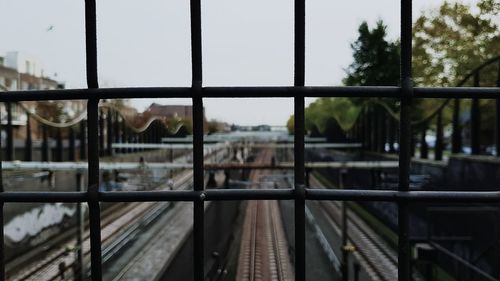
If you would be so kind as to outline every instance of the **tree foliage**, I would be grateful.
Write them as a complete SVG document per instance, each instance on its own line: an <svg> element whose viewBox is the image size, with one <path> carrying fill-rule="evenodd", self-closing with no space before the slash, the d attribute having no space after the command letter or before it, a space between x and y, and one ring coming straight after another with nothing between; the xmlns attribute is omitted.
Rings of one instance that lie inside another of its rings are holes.
<svg viewBox="0 0 500 281"><path fill-rule="evenodd" d="M496 0L480 0L473 6L457 2L446 1L438 8L426 11L416 20L413 30L413 73L415 84L419 86L436 86L441 87L456 86L474 69L490 59L500 55L500 3ZM480 76L480 86L495 86L498 72L498 65L494 64L482 70ZM493 126L494 110L492 101L484 100L481 104L483 131ZM422 112L432 112L443 102L438 100L426 100L416 109ZM444 111L445 121L450 121L452 114L451 103ZM473 79L469 79L463 86L473 86Z"/></svg>
<svg viewBox="0 0 500 281"><path fill-rule="evenodd" d="M469 73L487 60L500 55L500 3L496 0L479 0L474 7L463 3L446 1L440 6L423 12L417 19L413 28L413 75L416 86L435 86L440 87L455 86ZM348 86L397 85L399 80L399 42L386 40L386 26L379 20L374 28L370 29L367 23L363 21L358 30L358 38L351 46L353 53L353 62L346 70L347 77L342 81ZM362 106L374 106L369 99L354 98L348 99L320 98L306 109L306 129L310 131L315 128L324 132L324 125L332 116L343 129L348 129L352 119L356 120ZM443 100L414 100L412 115L412 121L422 121L436 111L443 102ZM495 86L499 65L492 65L482 70L480 80L480 86ZM482 101L481 108L483 122L491 122L493 112L492 101ZM378 99L377 103L385 103L386 107L395 112L398 112L398 100ZM451 119L451 104L444 112L445 121ZM293 115L287 124L293 126ZM471 78L464 86L472 86ZM350 110L344 107L354 107Z"/></svg>
<svg viewBox="0 0 500 281"><path fill-rule="evenodd" d="M451 2L445 1L439 8L426 11L416 20L413 30L413 74L415 83L419 86L455 86L472 70L489 59L500 54L500 29L498 25L500 21L500 3L495 0L480 0L474 7L458 2ZM481 80L484 85L494 86L496 71L485 71Z"/></svg>
<svg viewBox="0 0 500 281"><path fill-rule="evenodd" d="M349 86L384 86L397 85L399 78L399 42L389 42L386 38L387 34L386 27L382 21L378 21L373 29L370 29L367 23L363 21L358 30L359 35L357 39L351 46L353 53L354 61L346 70L347 76L342 82ZM318 132L327 136L333 132L337 132L339 130L330 130L331 125L344 131L348 131L355 123L367 101L366 99L356 98L319 98L308 106L305 111L305 123L306 129L310 134ZM293 115L289 120L287 124L289 132L293 132Z"/></svg>
<svg viewBox="0 0 500 281"><path fill-rule="evenodd" d="M380 19L371 31L367 23L363 21L358 30L359 36L355 42L351 44L354 62L346 69L347 76L342 82L348 86L397 86L399 79L399 42L390 42L386 40L387 32L387 28Z"/></svg>

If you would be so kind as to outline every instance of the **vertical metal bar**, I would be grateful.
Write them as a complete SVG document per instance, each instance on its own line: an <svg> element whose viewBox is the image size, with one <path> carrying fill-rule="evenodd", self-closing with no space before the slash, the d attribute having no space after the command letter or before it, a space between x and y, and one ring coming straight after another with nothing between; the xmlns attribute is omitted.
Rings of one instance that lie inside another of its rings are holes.
<svg viewBox="0 0 500 281"><path fill-rule="evenodd" d="M428 159L428 145L426 141L427 125L428 124L422 124L421 138L420 143L420 158L424 159Z"/></svg>
<svg viewBox="0 0 500 281"><path fill-rule="evenodd" d="M375 108L370 108L370 124L371 122L369 129L370 127L370 150L375 151L377 146L377 135L376 137L377 129L377 123L376 112Z"/></svg>
<svg viewBox="0 0 500 281"><path fill-rule="evenodd" d="M56 128L57 132L56 149L56 161L62 162L63 160L63 143L62 128Z"/></svg>
<svg viewBox="0 0 500 281"><path fill-rule="evenodd" d="M99 154L100 156L104 156L105 152L104 141L104 132L105 122L104 111L102 110L97 112L101 113L99 115Z"/></svg>
<svg viewBox="0 0 500 281"><path fill-rule="evenodd" d="M120 129L121 131L120 122L120 118L121 118L117 111L116 113L115 111L114 118L114 139L115 143L121 143L121 137L120 139L121 134ZM118 153L119 151L120 150L116 150L112 152L114 153Z"/></svg>
<svg viewBox="0 0 500 281"><path fill-rule="evenodd" d="M32 153L33 149L32 144L31 127L30 118L30 114L28 113L26 113L26 133L25 152L25 161L32 161Z"/></svg>
<svg viewBox="0 0 500 281"><path fill-rule="evenodd" d="M71 161L76 161L75 146L76 139L74 127L69 127L69 144L68 155L68 159Z"/></svg>
<svg viewBox="0 0 500 281"><path fill-rule="evenodd" d="M76 265L78 277L77 280L81 280L81 281L85 280L85 269L83 255L83 247L84 225L84 214L82 206L82 203L77 203L76 217L77 221L77 242L76 249L77 247L76 256ZM81 171L78 171L76 175L76 191L81 193L83 186L83 175Z"/></svg>
<svg viewBox="0 0 500 281"><path fill-rule="evenodd" d="M42 161L49 161L49 153L50 147L48 137L48 130L47 125L43 125L45 124L41 125L42 129L42 152L41 150L42 156Z"/></svg>
<svg viewBox="0 0 500 281"><path fill-rule="evenodd" d="M388 120L388 133L389 153L395 153L395 149L394 144L396 140L395 132L396 128L396 124L395 120L391 117L389 115Z"/></svg>
<svg viewBox="0 0 500 281"><path fill-rule="evenodd" d="M13 161L15 156L14 155L14 137L13 133L12 116L12 103L8 102L6 104L5 102L7 116L6 137L7 135L6 146L6 157L5 157L7 161Z"/></svg>
<svg viewBox="0 0 500 281"><path fill-rule="evenodd" d="M380 111L381 111L379 107L375 107L374 110L374 116L373 120L374 124L373 131L374 129L374 151L379 152L380 152L380 140L381 126L380 122L381 118L380 117Z"/></svg>
<svg viewBox="0 0 500 281"><path fill-rule="evenodd" d="M122 128L121 143L127 143L128 141L127 129L126 124L124 119L122 122ZM122 153L126 153L128 150L128 148L122 148L121 151ZM142 137L143 134L144 133L140 133ZM143 141L140 142L143 143Z"/></svg>
<svg viewBox="0 0 500 281"><path fill-rule="evenodd" d="M496 156L500 156L500 100L498 97L496 100L496 119L495 136L496 152ZM500 62L499 60L498 66L497 79L496 86L499 87L500 87Z"/></svg>
<svg viewBox="0 0 500 281"><path fill-rule="evenodd" d="M342 223L341 227L342 243L341 247L342 257L342 265L341 263L342 271L342 281L349 281L349 260L348 237L348 227L347 206L347 202L343 201L342 200L341 211ZM347 171L343 169L339 171L339 189L344 189L344 178Z"/></svg>
<svg viewBox="0 0 500 281"><path fill-rule="evenodd" d="M203 133L204 115L203 100L201 96L202 86L202 44L201 21L201 0L191 0L190 3L191 43L192 75L192 87L196 92L192 99L193 107L192 117L193 121L193 179L195 191L204 191L204 176ZM203 281L205 276L204 271L204 254L205 250L204 243L204 199L202 194L200 200L194 202L193 225L194 265L194 281Z"/></svg>
<svg viewBox="0 0 500 281"><path fill-rule="evenodd" d="M305 165L304 160L305 155L304 137L305 131L304 96L295 96L294 99L294 158L295 197L294 206L295 215L294 219L295 233L295 281L304 281L306 277L305 236ZM294 0L294 87L303 87L305 83L305 0Z"/></svg>
<svg viewBox="0 0 500 281"><path fill-rule="evenodd" d="M435 160L439 160L438 161L442 160L443 154L443 145L444 147L443 140L443 125L442 116L443 112L441 109L437 115L436 122L436 132L435 153Z"/></svg>
<svg viewBox="0 0 500 281"><path fill-rule="evenodd" d="M98 119L99 115L98 108L99 99L93 98L89 98L87 105L88 135L88 187L89 199L88 203L89 207L90 245L91 247L91 277L93 281L100 281L102 278L101 252L100 214L100 208L98 198L99 174L99 160ZM89 89L98 88L97 61L97 45L96 22L96 5L95 0L85 0L85 20L86 42L86 63L87 85Z"/></svg>
<svg viewBox="0 0 500 281"><path fill-rule="evenodd" d="M0 202L0 236L0 279L1 281L5 280L5 258L4 235L4 201ZM3 161L3 152L1 148L2 146L1 136L0 138L0 193L4 192L3 177L2 163ZM0 132L2 132L2 126L0 121ZM0 120L2 120L1 115L0 116Z"/></svg>
<svg viewBox="0 0 500 281"><path fill-rule="evenodd" d="M476 154L480 154L480 118L479 99L473 97L470 112L471 119L470 122L470 130L471 134L470 136L471 142L471 154L475 155ZM474 72L474 87L480 87L480 82L479 71Z"/></svg>
<svg viewBox="0 0 500 281"><path fill-rule="evenodd" d="M401 0L401 26L400 30L401 46L400 60L401 66L400 75L401 91L400 132L399 176L399 191L409 191L409 179L411 159L410 154L411 136L412 138L410 116L411 104L411 100L413 93L412 70L412 0ZM410 254L409 231L409 207L407 202L398 202L398 281L410 281Z"/></svg>
<svg viewBox="0 0 500 281"><path fill-rule="evenodd" d="M83 119L80 123L80 136L79 134L80 149L79 154L80 152L80 160L86 159L86 136L86 121L84 120Z"/></svg>
<svg viewBox="0 0 500 281"><path fill-rule="evenodd" d="M371 135L370 126L371 128L370 121L370 115L369 108L367 107L365 107L364 112L363 128L364 132L364 139L365 149L370 150L371 146Z"/></svg>
<svg viewBox="0 0 500 281"><path fill-rule="evenodd" d="M113 154L113 150L112 146L113 140L113 135L114 137L113 131L114 127L113 126L113 115L110 108L109 110L108 108L107 117L107 134L106 138L107 142L107 154L108 156L112 156Z"/></svg>
<svg viewBox="0 0 500 281"><path fill-rule="evenodd" d="M453 110L452 125L452 153L461 153L462 151L462 142L461 140L462 134L460 122L460 103L461 103L460 99L456 98L454 100Z"/></svg>
<svg viewBox="0 0 500 281"><path fill-rule="evenodd" d="M379 148L379 152L383 152L382 153L386 152L386 148L385 147L387 139L387 124L386 119L387 115L385 114L385 110L381 109L379 113L379 123L380 133Z"/></svg>

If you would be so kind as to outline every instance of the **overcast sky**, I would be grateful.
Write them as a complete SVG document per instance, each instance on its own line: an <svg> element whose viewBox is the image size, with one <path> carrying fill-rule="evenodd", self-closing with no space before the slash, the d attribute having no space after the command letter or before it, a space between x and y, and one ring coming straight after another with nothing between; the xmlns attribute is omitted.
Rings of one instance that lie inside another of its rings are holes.
<svg viewBox="0 0 500 281"><path fill-rule="evenodd" d="M189 0L98 0L97 8L99 76L101 87L128 86L190 86L191 74L190 51ZM203 64L204 86L226 86L230 85L247 86L277 86L293 84L293 0L202 0ZM35 57L44 65L45 73L57 74L56 80L65 81L67 88L85 88L84 0L0 0L0 51L23 51ZM393 40L399 35L399 0L306 0L306 85L340 85L345 74L344 69L353 61L350 45L356 38L358 25L365 20L373 26L377 19L382 19L389 26L388 31ZM289 99L205 99L206 117L242 124L261 124L284 125L293 110L293 101ZM142 100L131 101L141 111L152 102L167 104L190 104L190 99L162 100ZM414 18L424 9L437 6L443 2L438 0L416 0L414 4Z"/></svg>

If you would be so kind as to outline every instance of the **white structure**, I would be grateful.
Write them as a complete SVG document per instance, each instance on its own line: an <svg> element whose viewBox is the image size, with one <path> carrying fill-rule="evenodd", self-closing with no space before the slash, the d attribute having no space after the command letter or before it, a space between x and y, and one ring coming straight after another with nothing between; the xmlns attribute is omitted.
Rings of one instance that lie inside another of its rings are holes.
<svg viewBox="0 0 500 281"><path fill-rule="evenodd" d="M43 77L44 75L43 69L41 68L41 64L37 62L37 61L34 57L27 54L16 51L5 52L4 61L4 66L10 68L15 69L18 73L28 74L37 77Z"/></svg>

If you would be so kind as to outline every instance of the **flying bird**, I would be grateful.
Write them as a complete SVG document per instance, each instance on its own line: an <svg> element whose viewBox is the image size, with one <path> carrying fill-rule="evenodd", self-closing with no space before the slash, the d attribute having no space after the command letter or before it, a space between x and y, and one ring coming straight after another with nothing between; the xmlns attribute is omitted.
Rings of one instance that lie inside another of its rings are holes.
<svg viewBox="0 0 500 281"><path fill-rule="evenodd" d="M46 32L49 32L53 30L54 29L54 25L51 25L47 27Z"/></svg>

